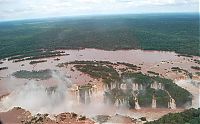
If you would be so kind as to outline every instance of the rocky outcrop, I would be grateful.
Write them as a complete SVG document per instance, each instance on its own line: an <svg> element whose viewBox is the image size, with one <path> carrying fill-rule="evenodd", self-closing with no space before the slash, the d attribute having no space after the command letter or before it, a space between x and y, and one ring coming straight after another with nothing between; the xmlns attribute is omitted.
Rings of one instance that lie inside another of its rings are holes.
<svg viewBox="0 0 200 124"><path fill-rule="evenodd" d="M104 115L98 115L95 117L94 118L95 121L99 123L115 124L138 124L142 121L129 117L130 116L125 116L117 114L112 116Z"/></svg>
<svg viewBox="0 0 200 124"><path fill-rule="evenodd" d="M74 113L62 113L53 117L51 115L51 117L47 114L39 114L32 116L31 113L19 107L17 107L7 112L1 112L0 115L1 120L3 124L94 124L94 121L91 120L84 116L78 115Z"/></svg>

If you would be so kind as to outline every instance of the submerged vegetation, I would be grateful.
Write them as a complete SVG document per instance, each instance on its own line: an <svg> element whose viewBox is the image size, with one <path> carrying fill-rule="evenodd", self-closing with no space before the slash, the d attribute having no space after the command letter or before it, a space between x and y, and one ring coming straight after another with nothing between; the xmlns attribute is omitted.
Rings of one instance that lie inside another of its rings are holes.
<svg viewBox="0 0 200 124"><path fill-rule="evenodd" d="M200 76L200 72L196 72L195 74L199 76Z"/></svg>
<svg viewBox="0 0 200 124"><path fill-rule="evenodd" d="M9 58L8 57L8 61L14 60L12 61L14 62L18 62L28 60L43 59L43 58L54 57L68 55L70 54L65 54L65 52L63 51L48 51L50 50L44 51L43 50L39 52L38 51L34 51L30 53L25 53L21 55L13 56Z"/></svg>
<svg viewBox="0 0 200 124"><path fill-rule="evenodd" d="M0 67L0 71L3 70L5 70L9 68L7 67Z"/></svg>
<svg viewBox="0 0 200 124"><path fill-rule="evenodd" d="M159 76L159 73L158 73L151 71L147 71L147 73Z"/></svg>
<svg viewBox="0 0 200 124"><path fill-rule="evenodd" d="M15 76L17 78L32 79L37 79L44 80L48 79L52 77L52 71L48 69L46 70L32 71L21 70L14 73L13 72L13 76Z"/></svg>
<svg viewBox="0 0 200 124"><path fill-rule="evenodd" d="M200 60L196 59L194 59L194 62L198 64L200 64Z"/></svg>
<svg viewBox="0 0 200 124"><path fill-rule="evenodd" d="M191 68L199 71L200 69L200 67L198 66L191 66Z"/></svg>
<svg viewBox="0 0 200 124"><path fill-rule="evenodd" d="M3 22L0 23L0 59L4 58L19 55L17 56L28 57L32 56L31 54L41 57L42 49L54 50L57 49L66 49L89 48L95 48L108 50L127 49L161 50L164 51L174 51L178 53L185 54L195 55L199 56L199 26L198 14L157 14L147 15L124 15L102 16L71 18L50 19L28 20L23 21Z"/></svg>

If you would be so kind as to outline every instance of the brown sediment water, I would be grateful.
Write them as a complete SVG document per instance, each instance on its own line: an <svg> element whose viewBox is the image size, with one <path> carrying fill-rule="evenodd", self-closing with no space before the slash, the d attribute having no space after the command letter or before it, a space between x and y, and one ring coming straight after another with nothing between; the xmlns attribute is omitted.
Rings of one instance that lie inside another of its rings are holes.
<svg viewBox="0 0 200 124"><path fill-rule="evenodd" d="M69 78L73 84L83 85L88 83L95 84L98 90L103 92L104 90L101 79L97 80L92 78L88 75L78 71L72 65L68 65L68 67L62 67L64 68L57 67L58 64L77 60L80 61L109 61L114 63L119 62L123 62L133 64L141 67L141 72L146 73L147 75L147 71L153 71L158 73L162 75L167 78L173 79L174 80L184 75L180 74L170 71L172 67L179 67L189 71L190 73L194 73L198 71L191 69L191 66L199 66L193 61L191 61L191 58L180 56L179 58L176 53L172 52L153 51L133 50L127 50L109 51L94 49L83 49L81 50L65 50L66 53L70 55L66 56L62 56L58 57L46 58L47 62L39 63L34 66L29 64L30 60L14 63L11 61L3 61L3 64L0 65L0 67L8 67L8 69L0 71L0 96L8 93L14 91L14 85L24 85L29 79L23 79L15 78L11 76L14 72L22 70L29 70L27 71L49 69L61 71ZM136 117L140 117L145 116L151 120L157 119L163 115L172 112L178 112L184 109L173 109L175 110L167 109L148 109L142 108L139 110L127 110L129 109L120 110L115 107L107 107L107 109L101 104L96 107L98 100L90 106L81 105L74 107L74 111L80 114L87 114L91 113L98 114L104 114L113 115L117 113L117 112L122 113ZM199 94L199 89L190 85L190 84L182 82L174 82L191 92L195 97L193 104L196 105L199 99L199 97L197 101L198 92ZM56 85L57 81L53 78L47 79L49 80L37 81L50 87ZM93 96L94 99L102 99L102 93L101 96ZM10 83L15 84L9 87L7 82L12 82ZM199 57L194 56L193 59L199 59ZM59 58L59 61L55 61L54 58ZM95 109L91 110L87 107L92 107ZM98 111L94 110L98 108Z"/></svg>
<svg viewBox="0 0 200 124"><path fill-rule="evenodd" d="M184 109L179 108L175 109L171 110L173 109L159 108L155 109L149 108L143 108L139 110L132 110L132 111L134 114L139 116L140 117L146 117L149 121L156 120L169 113L175 113L184 111Z"/></svg>
<svg viewBox="0 0 200 124"><path fill-rule="evenodd" d="M30 70L55 69L59 69L59 68L55 66L59 64L59 63L63 63L77 60L80 61L84 60L85 61L109 61L114 63L119 62L124 62L134 64L142 67L142 71L145 72L148 70L154 70L164 74L166 72L165 68L169 69L174 66L177 66L192 72L196 71L190 68L191 65L198 65L194 62L189 61L192 58L182 57L183 56L178 57L176 53L172 52L153 51L133 50L125 50L109 51L94 49L83 49L81 50L64 50L64 52L70 55L57 57L47 58L46 57L47 62L41 63L39 63L35 65L34 66L29 64L31 60L28 60L20 62L14 63L11 61L4 61L4 63L0 65L3 67L4 66L9 68L6 70L0 71L0 73L1 77L5 77L11 74L16 71L21 70ZM59 61L55 61L54 58L59 58L60 60ZM198 59L200 58L194 56L193 59ZM24 66L20 65L24 64ZM43 59L38 59L41 60Z"/></svg>

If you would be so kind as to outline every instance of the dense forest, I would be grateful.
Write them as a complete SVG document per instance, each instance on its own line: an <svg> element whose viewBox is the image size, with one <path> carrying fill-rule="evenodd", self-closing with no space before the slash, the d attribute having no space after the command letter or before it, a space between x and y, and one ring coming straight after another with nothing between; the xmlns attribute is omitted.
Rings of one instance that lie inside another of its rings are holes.
<svg viewBox="0 0 200 124"><path fill-rule="evenodd" d="M175 114L170 113L170 114L164 116L158 120L152 122L148 122L144 124L199 124L200 122L200 109L190 109L183 112L179 113L173 113Z"/></svg>
<svg viewBox="0 0 200 124"><path fill-rule="evenodd" d="M45 49L51 50L60 49L94 48L109 50L126 49L136 49L153 50L174 51L181 54L195 55L199 56L199 14L152 14L130 15L89 16L84 17L62 18L39 19L33 20L13 21L0 23L0 59L13 56L20 55L28 55L28 56L40 54Z"/></svg>

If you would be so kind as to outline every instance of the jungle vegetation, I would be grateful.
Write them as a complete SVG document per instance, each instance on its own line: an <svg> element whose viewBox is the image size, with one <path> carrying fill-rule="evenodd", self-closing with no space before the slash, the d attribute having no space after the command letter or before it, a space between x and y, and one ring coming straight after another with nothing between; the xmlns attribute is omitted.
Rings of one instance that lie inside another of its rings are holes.
<svg viewBox="0 0 200 124"><path fill-rule="evenodd" d="M60 18L38 19L15 21L4 22L0 22L0 59L7 58L5 57L23 56L19 58L30 56L39 56L45 50L68 49L95 48L107 50L130 49L156 50L169 51L174 51L181 54L188 55L200 55L199 48L199 14L193 13L180 13L178 14L148 14L124 15L92 16L76 17L72 18L66 17Z"/></svg>
<svg viewBox="0 0 200 124"><path fill-rule="evenodd" d="M200 109L192 109L194 108L187 110L183 112L177 113L172 113L165 115L161 118L155 121L144 123L147 124L199 124L200 122Z"/></svg>

